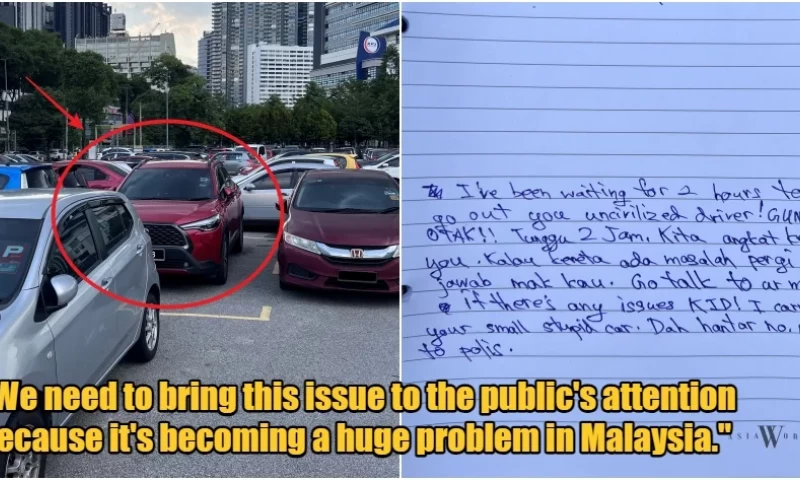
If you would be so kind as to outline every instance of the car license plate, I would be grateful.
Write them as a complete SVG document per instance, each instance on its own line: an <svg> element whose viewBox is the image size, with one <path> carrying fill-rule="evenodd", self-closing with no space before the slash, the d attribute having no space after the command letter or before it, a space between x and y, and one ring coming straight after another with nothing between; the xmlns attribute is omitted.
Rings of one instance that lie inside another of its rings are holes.
<svg viewBox="0 0 800 480"><path fill-rule="evenodd" d="M344 271L339 271L338 281L352 282L365 283L377 283L377 274L374 272L366 272Z"/></svg>
<svg viewBox="0 0 800 480"><path fill-rule="evenodd" d="M153 249L152 252L153 259L156 261L164 261L165 259L165 251L162 249Z"/></svg>

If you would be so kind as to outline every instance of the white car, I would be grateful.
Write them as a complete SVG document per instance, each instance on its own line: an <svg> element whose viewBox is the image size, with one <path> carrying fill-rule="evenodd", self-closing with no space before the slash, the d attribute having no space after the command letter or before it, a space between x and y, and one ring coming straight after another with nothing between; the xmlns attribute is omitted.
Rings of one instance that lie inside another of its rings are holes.
<svg viewBox="0 0 800 480"><path fill-rule="evenodd" d="M399 182L400 178L400 173L399 169L400 161L400 155L399 154L387 159L380 163L376 165L363 167L363 169L370 170L381 170L387 173Z"/></svg>

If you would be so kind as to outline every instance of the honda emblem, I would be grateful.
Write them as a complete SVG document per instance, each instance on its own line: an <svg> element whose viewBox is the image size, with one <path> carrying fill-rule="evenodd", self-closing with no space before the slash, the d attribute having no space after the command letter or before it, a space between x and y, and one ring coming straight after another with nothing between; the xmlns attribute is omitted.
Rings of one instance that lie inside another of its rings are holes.
<svg viewBox="0 0 800 480"><path fill-rule="evenodd" d="M355 258L359 259L364 257L364 251L361 249L351 249L350 254L351 252L351 258Z"/></svg>

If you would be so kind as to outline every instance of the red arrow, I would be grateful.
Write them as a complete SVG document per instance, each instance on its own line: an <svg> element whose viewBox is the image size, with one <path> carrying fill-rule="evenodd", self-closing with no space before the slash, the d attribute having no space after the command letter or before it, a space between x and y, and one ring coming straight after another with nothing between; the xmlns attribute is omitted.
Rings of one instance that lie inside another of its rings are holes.
<svg viewBox="0 0 800 480"><path fill-rule="evenodd" d="M40 87L36 84L27 76L26 79L34 88L39 93L47 100L60 112L67 118L69 122L69 126L76 128L83 131L83 125L81 120L77 114L73 115L70 115L67 110L63 107L55 100L51 97Z"/></svg>

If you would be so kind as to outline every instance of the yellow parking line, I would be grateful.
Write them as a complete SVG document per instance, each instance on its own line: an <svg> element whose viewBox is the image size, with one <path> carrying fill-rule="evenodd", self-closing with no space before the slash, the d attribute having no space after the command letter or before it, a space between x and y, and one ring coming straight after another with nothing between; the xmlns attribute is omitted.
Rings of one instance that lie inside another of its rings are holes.
<svg viewBox="0 0 800 480"><path fill-rule="evenodd" d="M195 317L221 319L258 321L269 321L271 314L271 306L263 306L259 317L234 316L228 315L209 314L199 313L183 313L165 312L161 313L161 316L181 317Z"/></svg>

